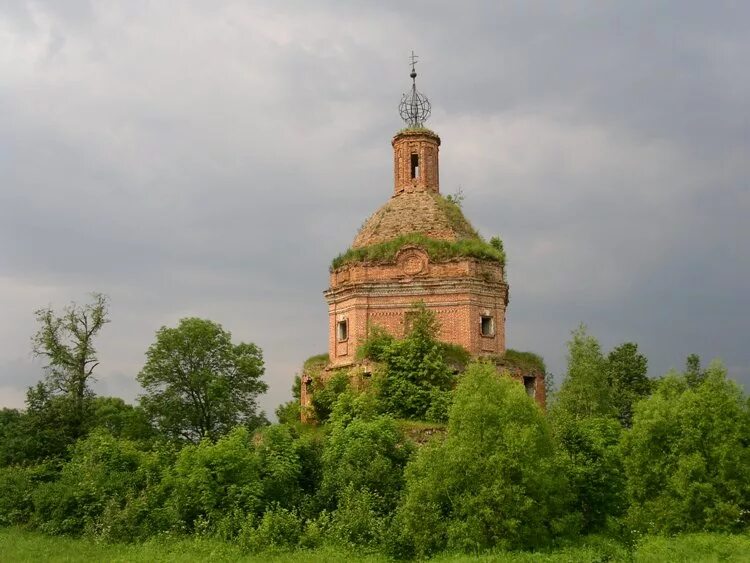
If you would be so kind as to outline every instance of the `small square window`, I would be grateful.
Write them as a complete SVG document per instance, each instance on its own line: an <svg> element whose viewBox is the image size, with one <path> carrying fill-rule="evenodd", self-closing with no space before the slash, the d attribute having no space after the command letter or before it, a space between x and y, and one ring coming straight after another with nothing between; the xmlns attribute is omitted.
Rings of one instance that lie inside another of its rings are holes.
<svg viewBox="0 0 750 563"><path fill-rule="evenodd" d="M489 337L495 337L495 328L494 319L492 316L482 315L480 318L480 331L482 336Z"/></svg>
<svg viewBox="0 0 750 563"><path fill-rule="evenodd" d="M342 342L348 340L348 322L346 319L337 322L337 341Z"/></svg>

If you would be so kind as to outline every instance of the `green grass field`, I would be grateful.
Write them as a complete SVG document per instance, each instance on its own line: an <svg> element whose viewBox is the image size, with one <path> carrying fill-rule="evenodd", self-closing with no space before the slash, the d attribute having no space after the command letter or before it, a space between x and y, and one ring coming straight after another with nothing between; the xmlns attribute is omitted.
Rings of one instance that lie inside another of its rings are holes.
<svg viewBox="0 0 750 563"><path fill-rule="evenodd" d="M163 539L130 545L97 543L89 540L52 537L15 528L0 529L0 562L50 561L57 562L89 561L94 562L180 562L201 561L221 562L238 561L247 562L340 563L355 561L375 563L389 561L385 556L370 556L329 549L285 553L254 555L243 554L235 545L208 539ZM750 535L691 534L673 538L650 537L641 543L632 555L622 547L608 540L592 541L585 545L540 553L497 553L474 557L463 555L444 555L433 560L442 563L472 561L506 563L585 563L622 562L647 563L698 562L702 563L735 562L750 562Z"/></svg>

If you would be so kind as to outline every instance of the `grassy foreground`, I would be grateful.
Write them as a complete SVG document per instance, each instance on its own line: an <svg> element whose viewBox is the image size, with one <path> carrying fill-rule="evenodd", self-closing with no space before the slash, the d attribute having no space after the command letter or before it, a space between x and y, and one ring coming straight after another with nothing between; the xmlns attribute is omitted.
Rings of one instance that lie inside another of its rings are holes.
<svg viewBox="0 0 750 563"><path fill-rule="evenodd" d="M372 563L389 561L387 557L375 555L357 555L342 550L324 549L286 553L255 555L244 554L234 545L214 540L199 538L152 540L142 544L105 544L87 540L53 537L16 528L0 529L0 559L4 562L39 561L84 561L139 562L241 561L246 562L334 563L356 561ZM551 563L620 562L648 563L695 562L705 563L722 562L750 562L750 535L691 534L672 538L650 537L641 542L634 553L630 554L622 547L609 540L596 540L582 546L565 548L541 553L497 553L475 557L463 555L445 555L432 560L441 563L472 561L506 563L547 562Z"/></svg>

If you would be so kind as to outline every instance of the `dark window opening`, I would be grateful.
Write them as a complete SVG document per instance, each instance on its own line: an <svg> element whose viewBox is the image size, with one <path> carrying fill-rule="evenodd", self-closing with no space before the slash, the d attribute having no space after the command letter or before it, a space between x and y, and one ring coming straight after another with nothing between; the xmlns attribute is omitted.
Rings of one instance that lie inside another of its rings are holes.
<svg viewBox="0 0 750 563"><path fill-rule="evenodd" d="M524 376L523 379L524 386L528 396L534 398L536 389L536 378L533 376Z"/></svg>
<svg viewBox="0 0 750 563"><path fill-rule="evenodd" d="M480 321L480 326L481 336L492 337L496 334L495 333L494 318L491 316L481 316Z"/></svg>
<svg viewBox="0 0 750 563"><path fill-rule="evenodd" d="M419 154L411 154L411 179L415 179L419 178Z"/></svg>
<svg viewBox="0 0 750 563"><path fill-rule="evenodd" d="M348 324L347 320L342 320L337 322L337 340L340 342L348 340Z"/></svg>

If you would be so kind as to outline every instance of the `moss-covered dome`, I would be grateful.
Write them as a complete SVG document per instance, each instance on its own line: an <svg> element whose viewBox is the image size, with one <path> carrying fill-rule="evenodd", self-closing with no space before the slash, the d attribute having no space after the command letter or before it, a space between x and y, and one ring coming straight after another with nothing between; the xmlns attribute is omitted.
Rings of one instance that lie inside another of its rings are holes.
<svg viewBox="0 0 750 563"><path fill-rule="evenodd" d="M505 257L500 241L494 244L485 242L464 216L458 205L437 193L417 191L399 194L393 197L367 220L360 229L348 251L336 257L331 265L333 269L354 262L384 263L393 261L400 248L409 245L421 246L435 261L449 260L460 257L471 257L504 263Z"/></svg>
<svg viewBox="0 0 750 563"><path fill-rule="evenodd" d="M421 191L409 192L393 197L367 220L360 229L351 247L355 249L382 243L407 235L419 234L433 239L453 242L480 238L476 231L466 219L458 205L448 200L439 194Z"/></svg>

